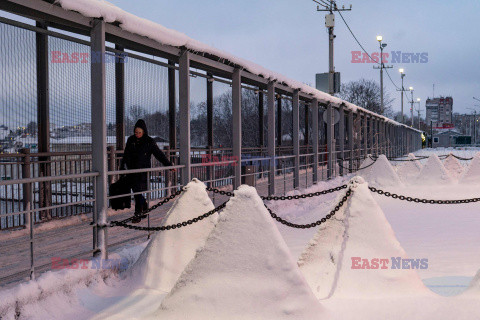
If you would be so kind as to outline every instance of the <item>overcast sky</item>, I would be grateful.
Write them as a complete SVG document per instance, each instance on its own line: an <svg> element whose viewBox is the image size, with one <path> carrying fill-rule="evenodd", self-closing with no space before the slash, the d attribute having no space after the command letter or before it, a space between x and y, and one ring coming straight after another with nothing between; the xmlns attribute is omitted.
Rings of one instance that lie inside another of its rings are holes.
<svg viewBox="0 0 480 320"><path fill-rule="evenodd" d="M310 0L234 0L222 1L206 0L202 1L186 0L173 1L169 0L110 0L115 4L125 10L186 34L200 41L252 61L297 80L314 85L314 74L328 71L328 37L324 23L324 12L316 12L316 4ZM400 86L399 67L405 68L405 87L414 86L414 98L421 97L423 110L426 97L432 97L432 85L435 84L435 95L452 95L454 112L472 112L468 109L479 103L473 100L473 96L480 98L480 84L478 78L480 74L480 0L449 1L437 0L414 1L410 0L394 1L353 0L348 2L337 1L338 5L353 6L353 10L342 14L359 40L370 53L378 51L377 35L382 35L387 45L385 52L398 51L405 53L428 53L428 63L390 63L394 68L388 70L396 84ZM363 78L379 80L379 71L374 69L371 63L351 63L353 51L361 50L338 15L336 13L335 68L341 73L342 83ZM394 110L400 110L400 94L385 75L384 85L394 100Z"/></svg>

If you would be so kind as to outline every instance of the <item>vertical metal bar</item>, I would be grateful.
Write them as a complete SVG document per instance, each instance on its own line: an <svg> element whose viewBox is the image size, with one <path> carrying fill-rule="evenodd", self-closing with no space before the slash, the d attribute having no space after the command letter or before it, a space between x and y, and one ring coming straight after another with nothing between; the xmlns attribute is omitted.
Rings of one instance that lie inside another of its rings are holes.
<svg viewBox="0 0 480 320"><path fill-rule="evenodd" d="M353 171L353 167L354 147L354 138L353 133L354 123L354 115L353 110L348 113L348 124L347 133L348 139L349 159L349 167L351 173Z"/></svg>
<svg viewBox="0 0 480 320"><path fill-rule="evenodd" d="M176 124L176 94L175 85L176 87L175 78L175 71L174 67L176 62L168 60L169 67L168 70L168 90L169 122L169 143L170 149L175 150L177 146L176 135L177 135Z"/></svg>
<svg viewBox="0 0 480 320"><path fill-rule="evenodd" d="M26 226L29 230L30 240L30 278L32 281L35 277L34 272L34 253L33 230L33 220L32 211L26 213ZM26 179L31 178L31 171L30 166L31 162L30 155L30 149L26 148L19 151L23 154L22 173L22 179ZM23 210L27 211L32 209L32 183L26 183L22 185L23 189Z"/></svg>
<svg viewBox="0 0 480 320"><path fill-rule="evenodd" d="M345 117L344 104L339 105L339 138L338 136L339 141L340 161L341 165L339 169L340 171L340 175L344 174L344 168L345 151L344 153L345 145Z"/></svg>
<svg viewBox="0 0 480 320"><path fill-rule="evenodd" d="M319 157L318 153L319 141L319 128L318 101L317 99L313 99L310 105L312 116L312 138L313 160L313 182L315 185L318 181L318 167Z"/></svg>
<svg viewBox="0 0 480 320"><path fill-rule="evenodd" d="M42 153L46 153L50 152L49 96L49 78L48 55L48 35L37 31L36 36L36 63L37 91L37 112L38 134L38 152ZM52 205L51 182L41 182L39 185L39 203L40 207L48 207ZM51 171L50 164L48 163L49 157L40 157L39 177L51 176ZM36 21L36 27L48 30L46 22ZM51 219L51 210L46 210L40 214L48 219Z"/></svg>
<svg viewBox="0 0 480 320"><path fill-rule="evenodd" d="M232 134L233 140L232 144L233 150L233 157L236 162L234 165L234 170L235 174L234 185L233 185L236 190L241 184L241 172L242 166L241 159L242 137L241 109L242 96L241 79L241 69L235 69L232 78L232 130L233 130Z"/></svg>
<svg viewBox="0 0 480 320"><path fill-rule="evenodd" d="M335 152L334 147L335 149L334 142L334 113L333 108L331 103L329 103L327 107L327 147L328 152L327 159L327 179L331 179L333 176L333 170L334 160L333 162Z"/></svg>
<svg viewBox="0 0 480 320"><path fill-rule="evenodd" d="M258 98L259 118L258 128L259 132L259 144L260 148L264 147L265 143L264 134L264 96L263 91L259 90L261 89L259 88Z"/></svg>
<svg viewBox="0 0 480 320"><path fill-rule="evenodd" d="M95 256L100 255L102 259L107 259L108 255L107 250L107 230L106 226L107 220L107 179L106 126L106 86L105 51L105 21L98 19L94 19L91 32L91 97L92 101L91 106L92 149L92 169L100 174L96 180L96 192L95 197L97 209L94 215L94 222L97 228L97 249L94 253Z"/></svg>
<svg viewBox="0 0 480 320"><path fill-rule="evenodd" d="M278 95L277 100L277 128L277 145L280 146L282 145L282 103L282 99L280 95Z"/></svg>
<svg viewBox="0 0 480 320"><path fill-rule="evenodd" d="M269 171L269 191L268 189L269 196L275 194L275 159L275 147L276 143L275 138L275 101L275 87L274 82L270 81L267 87L267 97L268 119L268 138L267 142L268 152L268 157L270 158Z"/></svg>
<svg viewBox="0 0 480 320"><path fill-rule="evenodd" d="M182 130L180 130L180 165L185 166L182 170L181 181L182 185L186 185L190 181L191 173L190 143L190 66L190 61L189 52L185 50L181 54L179 62L179 121L182 125Z"/></svg>
<svg viewBox="0 0 480 320"><path fill-rule="evenodd" d="M300 184L300 176L299 172L300 158L299 133L299 93L297 89L293 93L292 103L293 127L293 151L295 156L294 161L294 189L298 189Z"/></svg>
<svg viewBox="0 0 480 320"><path fill-rule="evenodd" d="M375 120L373 115L370 115L369 136L369 140L370 154L373 154L374 152L374 128Z"/></svg>
<svg viewBox="0 0 480 320"><path fill-rule="evenodd" d="M364 158L366 158L368 153L368 142L367 125L367 121L368 121L367 117L367 113L363 113L363 130L363 138L364 146L363 144L364 152Z"/></svg>
<svg viewBox="0 0 480 320"><path fill-rule="evenodd" d="M108 153L108 169L109 171L113 171L116 170L115 165L115 149L113 146L109 146L107 147ZM114 182L114 177L113 175L109 175L108 178L108 183L111 184Z"/></svg>
<svg viewBox="0 0 480 320"><path fill-rule="evenodd" d="M116 150L125 150L125 138L126 134L125 125L125 68L124 49L122 46L116 45L117 50L121 51L121 54L116 53L117 57L115 60L115 90L116 112Z"/></svg>
<svg viewBox="0 0 480 320"><path fill-rule="evenodd" d="M307 146L308 146L309 142L309 113L310 111L306 104L304 108L305 114L305 122L304 126L305 130L304 139L304 145ZM307 152L308 154L308 151Z"/></svg>
<svg viewBox="0 0 480 320"><path fill-rule="evenodd" d="M207 93L206 91L207 97L206 101L207 103L207 143L209 147L213 147L214 145L214 140L213 119L213 77L211 73L207 73Z"/></svg>

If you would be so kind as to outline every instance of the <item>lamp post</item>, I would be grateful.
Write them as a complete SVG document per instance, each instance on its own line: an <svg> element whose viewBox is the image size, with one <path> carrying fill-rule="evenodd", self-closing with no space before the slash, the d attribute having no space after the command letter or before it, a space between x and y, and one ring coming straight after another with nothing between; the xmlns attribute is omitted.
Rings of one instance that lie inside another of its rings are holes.
<svg viewBox="0 0 480 320"><path fill-rule="evenodd" d="M386 66L384 65L383 56L383 50L387 45L386 43L382 43L383 39L384 38L380 35L379 34L376 38L376 39L379 43L380 52L380 66L378 67L374 66L373 68L376 69L380 69L380 91L381 99L380 112L378 113L383 114L384 112L384 104L383 83L383 69L387 68L391 68L394 66Z"/></svg>
<svg viewBox="0 0 480 320"><path fill-rule="evenodd" d="M404 69L402 68L400 68L399 71L401 75L401 88L396 90L401 92L401 123L404 123L404 117L403 100L403 94L405 90L404 89L404 85L403 80L405 76Z"/></svg>

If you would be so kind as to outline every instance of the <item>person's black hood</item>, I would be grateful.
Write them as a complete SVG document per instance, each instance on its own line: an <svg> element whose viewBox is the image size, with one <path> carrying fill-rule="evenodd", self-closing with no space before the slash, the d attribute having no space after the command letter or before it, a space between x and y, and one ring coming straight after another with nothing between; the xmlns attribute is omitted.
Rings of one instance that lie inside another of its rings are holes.
<svg viewBox="0 0 480 320"><path fill-rule="evenodd" d="M143 119L139 119L136 123L134 127L134 129L135 131L135 128L139 128L143 129L144 133L144 136L148 136L148 133L146 124L144 120Z"/></svg>

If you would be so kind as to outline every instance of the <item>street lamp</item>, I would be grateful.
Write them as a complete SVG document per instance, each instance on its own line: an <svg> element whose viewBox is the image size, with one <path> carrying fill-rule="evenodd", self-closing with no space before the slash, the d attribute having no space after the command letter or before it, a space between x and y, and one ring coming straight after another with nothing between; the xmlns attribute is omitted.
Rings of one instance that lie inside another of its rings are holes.
<svg viewBox="0 0 480 320"><path fill-rule="evenodd" d="M383 50L387 45L386 43L382 43L383 39L384 38L380 35L379 34L376 38L376 39L379 43L380 51L380 65L379 67L373 66L374 69L380 69L380 91L381 99L380 114L384 114L384 106L383 87L383 69L388 68L392 68L392 66L385 66L383 60Z"/></svg>
<svg viewBox="0 0 480 320"><path fill-rule="evenodd" d="M399 71L401 75L401 89L398 89L396 90L401 92L401 123L404 123L404 116L403 103L403 99L404 87L403 80L405 76L404 69L402 68L400 68Z"/></svg>

